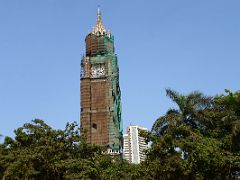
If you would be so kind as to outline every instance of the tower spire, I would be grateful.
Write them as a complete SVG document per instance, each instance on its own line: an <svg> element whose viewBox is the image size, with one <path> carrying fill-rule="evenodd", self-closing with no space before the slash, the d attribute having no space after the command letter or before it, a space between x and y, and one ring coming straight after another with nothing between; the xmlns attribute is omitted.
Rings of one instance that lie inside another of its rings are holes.
<svg viewBox="0 0 240 180"><path fill-rule="evenodd" d="M102 15L101 14L100 6L98 6L98 14L97 12L98 17Z"/></svg>
<svg viewBox="0 0 240 180"><path fill-rule="evenodd" d="M101 15L100 7L98 5L97 17L97 21L95 27L93 29L92 33L96 35L103 35L107 32L106 31L103 25Z"/></svg>

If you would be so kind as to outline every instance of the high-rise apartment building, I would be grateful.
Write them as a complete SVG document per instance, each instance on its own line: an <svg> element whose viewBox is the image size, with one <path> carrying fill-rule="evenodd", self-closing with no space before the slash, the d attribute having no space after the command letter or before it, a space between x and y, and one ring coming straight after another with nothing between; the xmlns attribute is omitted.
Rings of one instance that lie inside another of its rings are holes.
<svg viewBox="0 0 240 180"><path fill-rule="evenodd" d="M102 23L100 9L98 9L96 24L91 33L87 35L85 40L86 44L86 53L81 62L81 83L80 87L81 95L81 115L80 120L81 124L81 128L86 130L87 143L100 145L106 147L110 154L119 152L122 148L122 130L121 107L121 93L119 83L119 72L117 56L114 49L114 38L110 31L106 31Z"/></svg>
<svg viewBox="0 0 240 180"><path fill-rule="evenodd" d="M147 131L147 128L142 128L144 127L130 125L127 129L127 134L124 134L123 138L124 140L123 154L123 158L127 160L128 162L137 164L145 160L146 156L145 151L148 147L148 144L146 143L146 139L140 135L141 131Z"/></svg>

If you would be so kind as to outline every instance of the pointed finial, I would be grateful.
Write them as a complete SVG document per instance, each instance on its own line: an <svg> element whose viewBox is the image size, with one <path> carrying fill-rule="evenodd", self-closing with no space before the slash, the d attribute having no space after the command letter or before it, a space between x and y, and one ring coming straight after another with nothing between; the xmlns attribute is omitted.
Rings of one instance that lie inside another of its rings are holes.
<svg viewBox="0 0 240 180"><path fill-rule="evenodd" d="M111 33L109 28L107 31L107 35L110 39L111 36Z"/></svg>
<svg viewBox="0 0 240 180"><path fill-rule="evenodd" d="M100 6L98 4L98 9L97 13L98 17L101 16Z"/></svg>
<svg viewBox="0 0 240 180"><path fill-rule="evenodd" d="M97 20L95 27L92 32L93 34L98 35L103 35L107 32L106 31L102 23L101 14L100 8L98 5L97 17L98 15Z"/></svg>

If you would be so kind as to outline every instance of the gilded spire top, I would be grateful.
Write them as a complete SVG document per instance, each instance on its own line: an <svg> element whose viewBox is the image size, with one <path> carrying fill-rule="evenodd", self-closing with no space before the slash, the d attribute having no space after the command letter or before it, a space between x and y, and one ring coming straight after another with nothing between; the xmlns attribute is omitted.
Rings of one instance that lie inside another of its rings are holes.
<svg viewBox="0 0 240 180"><path fill-rule="evenodd" d="M107 32L106 31L103 25L101 17L101 12L99 7L98 6L97 17L97 21L95 27L93 29L92 33L96 35L103 35Z"/></svg>
<svg viewBox="0 0 240 180"><path fill-rule="evenodd" d="M98 14L97 12L98 17L101 16L101 13L99 5L98 8ZM102 17L100 17L100 18L101 18Z"/></svg>

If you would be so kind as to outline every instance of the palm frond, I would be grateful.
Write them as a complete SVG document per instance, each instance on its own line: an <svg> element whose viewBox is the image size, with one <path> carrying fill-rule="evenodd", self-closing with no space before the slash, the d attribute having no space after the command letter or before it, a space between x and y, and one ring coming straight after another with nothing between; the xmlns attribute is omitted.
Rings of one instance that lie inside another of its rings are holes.
<svg viewBox="0 0 240 180"><path fill-rule="evenodd" d="M172 113L170 113L170 110L168 111L169 113L164 116L162 116L156 120L152 127L152 128L151 132L155 135L161 135L165 134L169 127L170 126L176 126L180 124L181 122L181 114L176 111L172 111Z"/></svg>
<svg viewBox="0 0 240 180"><path fill-rule="evenodd" d="M167 114L177 114L175 115L180 114L179 110L170 108L166 113Z"/></svg>
<svg viewBox="0 0 240 180"><path fill-rule="evenodd" d="M190 106L194 108L194 109L198 111L203 110L207 108L210 108L212 105L212 99L214 99L210 96L206 96L202 93L198 91L194 91L190 93L187 97L186 102L187 100L186 105L187 103L189 107Z"/></svg>
<svg viewBox="0 0 240 180"><path fill-rule="evenodd" d="M185 105L185 101L186 97L185 96L181 94L176 91L172 90L169 88L170 89L166 89L166 96L167 96L175 102L178 106L181 111L184 109Z"/></svg>

